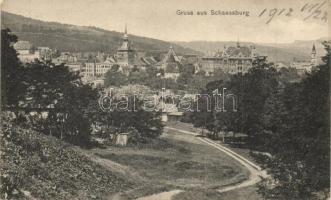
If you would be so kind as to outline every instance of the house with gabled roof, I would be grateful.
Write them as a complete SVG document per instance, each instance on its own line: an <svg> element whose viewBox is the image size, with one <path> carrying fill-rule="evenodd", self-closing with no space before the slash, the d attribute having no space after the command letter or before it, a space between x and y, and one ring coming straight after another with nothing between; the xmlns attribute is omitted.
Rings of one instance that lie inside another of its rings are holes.
<svg viewBox="0 0 331 200"><path fill-rule="evenodd" d="M249 69L253 66L253 62L256 60L260 60L265 61L267 56L262 56L258 55L256 51L255 46L241 46L238 41L236 46L224 47L223 51L218 51L212 56L208 56L202 57L202 65L201 70L204 70L207 74L212 75L215 71L219 69L227 73L232 74L243 73L247 73Z"/></svg>
<svg viewBox="0 0 331 200"><path fill-rule="evenodd" d="M164 77L167 78L177 79L180 73L180 68L182 65L181 61L183 57L181 56L177 56L172 46L171 45L167 53L161 61L155 64L156 68L161 69L164 71Z"/></svg>

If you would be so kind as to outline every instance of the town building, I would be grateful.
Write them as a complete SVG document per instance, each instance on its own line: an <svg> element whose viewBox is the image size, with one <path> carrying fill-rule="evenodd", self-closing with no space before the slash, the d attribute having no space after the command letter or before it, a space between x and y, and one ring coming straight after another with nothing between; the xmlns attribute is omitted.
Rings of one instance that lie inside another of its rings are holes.
<svg viewBox="0 0 331 200"><path fill-rule="evenodd" d="M52 61L53 56L53 52L54 53L52 49L48 47L37 47L37 51L39 52L39 59L45 61Z"/></svg>
<svg viewBox="0 0 331 200"><path fill-rule="evenodd" d="M83 73L86 78L91 77L89 78L96 77L103 77L106 73L106 72L112 68L112 66L116 64L116 62L113 57L109 57L104 61L96 60L96 58L93 62L89 62L85 63Z"/></svg>
<svg viewBox="0 0 331 200"><path fill-rule="evenodd" d="M97 77L103 77L107 71L111 69L113 65L118 65L118 70L124 74L128 75L130 71L131 71L135 68L137 70L146 70L146 67L155 65L154 64L158 62L151 56L147 57L144 56L144 52L140 52L135 50L132 45L129 39L127 31L127 27L125 27L123 38L123 43L118 49L115 55L111 56L103 53L99 53L93 60L86 62L83 68L83 74L87 80L93 80Z"/></svg>
<svg viewBox="0 0 331 200"><path fill-rule="evenodd" d="M202 67L201 57L197 55L193 54L186 54L186 56L185 54L181 60L181 64L184 66L186 65L190 65L194 66L195 70L195 73L198 73Z"/></svg>
<svg viewBox="0 0 331 200"><path fill-rule="evenodd" d="M181 56L177 56L172 46L171 45L168 51L168 52L161 61L155 64L155 67L159 69L162 69L164 73L164 78L167 78L176 79L179 77L180 73L180 67L182 66L181 61L183 57Z"/></svg>
<svg viewBox="0 0 331 200"><path fill-rule="evenodd" d="M17 41L13 46L16 51L17 51L19 60L23 63L26 63L35 61L35 60L40 58L40 56L39 51L35 51L35 48L30 42L26 41Z"/></svg>
<svg viewBox="0 0 331 200"><path fill-rule="evenodd" d="M60 56L57 57L52 59L52 63L53 63L56 65L65 64L63 65L68 66L69 70L75 72L82 72L83 70L84 64L85 63L78 59L78 56L73 54L69 52L61 52Z"/></svg>
<svg viewBox="0 0 331 200"><path fill-rule="evenodd" d="M17 51L19 60L23 63L25 63L34 62L35 60L44 61L52 61L53 54L55 53L51 48L47 47L34 47L30 42L26 41L17 41L13 46L16 51Z"/></svg>
<svg viewBox="0 0 331 200"><path fill-rule="evenodd" d="M121 66L130 66L130 67L134 65L135 58L136 54L135 51L132 46L127 33L127 28L125 25L125 30L123 38L123 42L119 49L117 50L116 57L117 64Z"/></svg>
<svg viewBox="0 0 331 200"><path fill-rule="evenodd" d="M208 56L202 57L201 70L205 71L207 75L211 75L217 70L221 70L225 72L230 74L245 73L252 67L255 60L264 61L266 60L266 56L261 56L257 54L255 47L251 45L250 47L240 45L238 41L236 46L224 47L223 51L218 51L212 56Z"/></svg>
<svg viewBox="0 0 331 200"><path fill-rule="evenodd" d="M317 67L319 65L320 61L316 54L316 49L314 43L312 49L310 59L310 61L294 61L290 63L290 67L295 68L297 71L299 75L303 75L307 73L311 73L313 69Z"/></svg>
<svg viewBox="0 0 331 200"><path fill-rule="evenodd" d="M23 55L32 54L34 53L34 48L33 46L30 42L26 41L19 41L17 42L13 45L13 46L15 50L16 50L19 55Z"/></svg>
<svg viewBox="0 0 331 200"><path fill-rule="evenodd" d="M54 63L60 64L67 63L76 63L78 60L77 56L72 54L73 53L67 52L61 52L60 56L56 58L53 58L52 61Z"/></svg>

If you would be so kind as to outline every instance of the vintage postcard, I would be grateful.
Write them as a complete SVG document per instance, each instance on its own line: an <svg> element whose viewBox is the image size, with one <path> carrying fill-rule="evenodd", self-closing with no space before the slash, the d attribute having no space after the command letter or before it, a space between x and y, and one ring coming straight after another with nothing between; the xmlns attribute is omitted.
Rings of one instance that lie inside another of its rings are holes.
<svg viewBox="0 0 331 200"><path fill-rule="evenodd" d="M90 0L1 0L1 91L0 178L0 199L56 200L60 199L145 200L330 200L330 58L331 54L330 25L330 14L331 2L326 0Z"/></svg>

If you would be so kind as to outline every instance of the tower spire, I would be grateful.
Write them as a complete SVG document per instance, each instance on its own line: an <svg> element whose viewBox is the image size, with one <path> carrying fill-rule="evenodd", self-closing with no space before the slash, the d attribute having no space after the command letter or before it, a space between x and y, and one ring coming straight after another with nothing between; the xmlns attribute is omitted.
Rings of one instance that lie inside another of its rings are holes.
<svg viewBox="0 0 331 200"><path fill-rule="evenodd" d="M125 27L123 39L126 40L128 40L127 28L127 24L125 22Z"/></svg>
<svg viewBox="0 0 331 200"><path fill-rule="evenodd" d="M316 51L315 44L313 44L311 55L311 62L312 66L317 66L318 64L316 55Z"/></svg>
<svg viewBox="0 0 331 200"><path fill-rule="evenodd" d="M237 36L237 47L240 47L239 38L239 36Z"/></svg>

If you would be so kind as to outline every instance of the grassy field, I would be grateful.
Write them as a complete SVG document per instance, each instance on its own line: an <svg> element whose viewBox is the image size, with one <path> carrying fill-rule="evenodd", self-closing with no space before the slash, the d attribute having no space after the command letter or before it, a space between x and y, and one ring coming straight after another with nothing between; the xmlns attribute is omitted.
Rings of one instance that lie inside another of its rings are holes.
<svg viewBox="0 0 331 200"><path fill-rule="evenodd" d="M192 190L186 191L175 195L172 199L175 200L258 200L263 198L259 195L258 195L255 187L251 186L252 187L243 188L238 190L226 192L224 193L218 193L217 191L213 190L204 189Z"/></svg>
<svg viewBox="0 0 331 200"><path fill-rule="evenodd" d="M172 198L175 200L190 200L194 199L223 200L243 200L241 199L250 200L259 200L263 199L261 195L258 194L256 186L252 186L244 188L238 190L230 191L221 194L214 190L206 189L200 189L188 190L176 195ZM198 129L192 126L192 124L177 122L171 122L166 125L171 127L194 132L201 132L201 129ZM249 149L242 148L238 148L227 144L221 144L227 147L246 158L254 163L255 161L249 152ZM221 143L221 141L216 141L217 143Z"/></svg>
<svg viewBox="0 0 331 200"><path fill-rule="evenodd" d="M201 190L208 190L217 188L226 185L240 182L248 178L249 172L238 163L228 156L198 140L193 136L182 134L172 131L165 131L162 137L147 145L130 147L110 147L106 149L94 149L89 152L99 157L115 163L123 169L127 176L133 176L136 181L141 183L141 187L126 193L129 198L135 198L149 194L176 189L193 190L197 188Z"/></svg>

